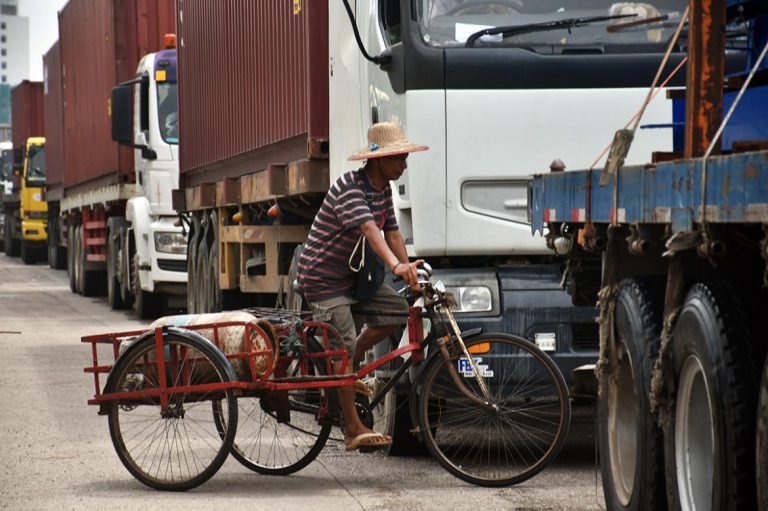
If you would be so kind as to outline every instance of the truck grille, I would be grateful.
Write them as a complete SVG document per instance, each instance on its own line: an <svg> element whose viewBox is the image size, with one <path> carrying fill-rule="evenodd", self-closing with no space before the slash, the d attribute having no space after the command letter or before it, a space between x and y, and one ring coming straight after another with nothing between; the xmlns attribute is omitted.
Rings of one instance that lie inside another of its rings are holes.
<svg viewBox="0 0 768 511"><path fill-rule="evenodd" d="M183 272L187 272L187 261L183 259L182 260L178 260L158 259L158 267L162 270L166 271Z"/></svg>
<svg viewBox="0 0 768 511"><path fill-rule="evenodd" d="M599 325L596 323L577 323L572 325L573 337L572 346L574 350L583 351L599 351Z"/></svg>

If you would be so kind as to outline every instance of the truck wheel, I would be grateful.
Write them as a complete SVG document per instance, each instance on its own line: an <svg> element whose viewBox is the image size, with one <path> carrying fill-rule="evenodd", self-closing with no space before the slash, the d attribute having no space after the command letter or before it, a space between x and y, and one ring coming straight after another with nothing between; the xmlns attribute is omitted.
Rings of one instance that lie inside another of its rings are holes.
<svg viewBox="0 0 768 511"><path fill-rule="evenodd" d="M78 227L78 247L79 255L78 259L80 272L78 273L79 281L78 287L81 294L86 297L98 296L102 293L104 286L104 274L100 271L87 271L87 255L85 247L85 237L84 226L78 226Z"/></svg>
<svg viewBox="0 0 768 511"><path fill-rule="evenodd" d="M194 284L196 299L196 307L198 313L206 313L210 312L208 297L208 284L210 281L210 273L208 269L208 261L209 251L204 238L200 242L197 251L197 259L196 280Z"/></svg>
<svg viewBox="0 0 768 511"><path fill-rule="evenodd" d="M22 260L25 265L30 265L35 264L35 252L34 248L30 246L28 242L24 240L21 240L21 246L20 255Z"/></svg>
<svg viewBox="0 0 768 511"><path fill-rule="evenodd" d="M197 267L197 262L198 234L200 230L200 226L199 219L193 215L192 218L188 242L187 263L187 310L188 314L193 314L198 313L197 306L196 289L197 275L196 271Z"/></svg>
<svg viewBox="0 0 768 511"><path fill-rule="evenodd" d="M290 266L288 275L287 308L296 311L305 310L303 297L297 288L298 268L299 259L303 248L303 244L298 244L294 250Z"/></svg>
<svg viewBox="0 0 768 511"><path fill-rule="evenodd" d="M67 271L69 279L69 285L72 293L77 293L75 266L76 255L75 246L75 226L69 226L67 232L68 239L67 250Z"/></svg>
<svg viewBox="0 0 768 511"><path fill-rule="evenodd" d="M598 401L598 442L601 462L600 466L607 510L666 510L663 465L664 456L662 431L651 413L650 394L652 368L658 353L660 341L660 300L647 284L626 278L621 284L615 300L615 318L617 362L601 375L601 392Z"/></svg>
<svg viewBox="0 0 768 511"><path fill-rule="evenodd" d="M119 310L126 309L128 305L123 298L121 290L121 285L118 279L119 267L118 265L119 261L118 252L119 254L120 241L119 237L113 241L115 235L111 229L108 231L107 252L107 296L110 307L114 310Z"/></svg>
<svg viewBox="0 0 768 511"><path fill-rule="evenodd" d="M150 319L155 318L160 315L164 306L164 296L157 293L153 293L142 290L140 285L139 268L139 258L138 254L134 254L132 261L132 269L131 273L132 281L132 292L134 297L133 308L137 315L142 319Z"/></svg>
<svg viewBox="0 0 768 511"><path fill-rule="evenodd" d="M219 269L218 244L214 244L210 249L209 262L209 284L210 312L218 312L222 311L223 301L219 278Z"/></svg>
<svg viewBox="0 0 768 511"><path fill-rule="evenodd" d="M12 223L16 220L12 217L10 219L10 223L7 215L5 221L4 242L6 255L10 257L15 257L19 256L20 248L19 244L19 240L13 239L13 227Z"/></svg>
<svg viewBox="0 0 768 511"><path fill-rule="evenodd" d="M750 337L740 308L729 290L697 283L689 291L674 329L672 343L672 363L675 403L671 419L664 427L665 465L669 509L707 509L728 510L755 509L755 458L754 451L757 378L751 355Z"/></svg>
<svg viewBox="0 0 768 511"><path fill-rule="evenodd" d="M75 260L74 264L76 293L83 295L83 252L82 225L77 225L75 232Z"/></svg>
<svg viewBox="0 0 768 511"><path fill-rule="evenodd" d="M759 394L759 402L757 412L758 417L757 424L756 447L756 472L758 504L757 509L768 510L768 357L766 357L763 368Z"/></svg>

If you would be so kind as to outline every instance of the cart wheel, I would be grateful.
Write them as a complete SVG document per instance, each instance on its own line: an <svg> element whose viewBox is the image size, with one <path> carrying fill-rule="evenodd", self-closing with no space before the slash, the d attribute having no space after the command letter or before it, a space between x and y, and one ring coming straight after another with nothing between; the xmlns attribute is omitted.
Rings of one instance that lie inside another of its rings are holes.
<svg viewBox="0 0 768 511"><path fill-rule="evenodd" d="M420 430L431 453L453 475L473 484L493 487L506 486L524 481L540 472L560 451L568 432L571 412L568 391L561 373L547 355L527 340L510 335L489 333L472 337L467 346L488 386L491 407L475 404L459 390L443 357L437 356L423 374L419 405ZM482 396L472 369L464 356L455 361L451 361L464 385L477 396Z"/></svg>
<svg viewBox="0 0 768 511"><path fill-rule="evenodd" d="M204 387L199 390L188 391L169 395L166 411L161 409L159 398L151 395L137 398L114 400L109 411L109 425L113 444L121 460L130 473L145 485L160 490L182 491L191 489L205 482L215 474L227 457L236 433L238 410L233 389L216 390ZM221 352L203 338L189 333L167 332L164 341L165 377L168 387L216 384L235 380L233 369ZM148 394L159 389L154 334L129 347L117 361L110 375L111 392L144 391ZM217 422L211 421L210 406L202 402L213 400L217 403Z"/></svg>
<svg viewBox="0 0 768 511"><path fill-rule="evenodd" d="M290 422L278 422L275 412L266 410L272 408L265 402L265 398L241 397L237 399L240 419L237 436L232 447L232 455L244 466L258 473L272 475L289 475L302 469L317 457L328 439L332 426L329 421L321 422L317 418L321 408L336 410L338 406L335 392L324 389L299 389L288 391ZM295 361L287 368L287 376L309 376L326 374L324 358L312 358L303 366ZM213 403L214 418L220 431L227 431L220 409L221 403L217 401ZM309 352L318 352L322 351L318 344L310 340Z"/></svg>

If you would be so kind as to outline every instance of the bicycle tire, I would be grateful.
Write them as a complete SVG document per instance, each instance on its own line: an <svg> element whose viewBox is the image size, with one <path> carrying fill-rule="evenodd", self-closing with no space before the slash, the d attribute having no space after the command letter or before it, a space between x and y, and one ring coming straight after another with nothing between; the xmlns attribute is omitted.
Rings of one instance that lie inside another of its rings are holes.
<svg viewBox="0 0 768 511"><path fill-rule="evenodd" d="M210 479L225 461L235 437L238 418L238 410L233 389L181 393L169 395L169 406L164 415L157 397L112 401L108 414L109 428L113 444L122 463L134 477L147 486L163 491L185 491L196 487ZM234 372L224 356L209 342L193 334L181 335L166 333L164 341L167 386L192 385L227 382L234 380ZM128 348L115 364L113 392L137 390L153 390L159 388L155 358L156 348L154 335L149 335ZM221 431L210 420L210 408L202 403L215 398L220 404L220 413L226 415L226 420L218 421L234 426Z"/></svg>
<svg viewBox="0 0 768 511"><path fill-rule="evenodd" d="M510 335L489 333L473 337L466 343L488 385L494 409L476 404L461 392L451 377L445 358L436 356L425 371L420 383L419 410L420 430L429 451L448 472L465 481L480 486L499 487L517 484L533 477L555 458L565 441L569 427L571 410L567 386L561 373L549 357L527 340ZM478 396L482 396L473 372L464 356L452 361L467 388Z"/></svg>
<svg viewBox="0 0 768 511"><path fill-rule="evenodd" d="M336 410L335 399L336 393L321 389L300 389L289 391L290 419L289 423L279 423L275 414L264 410L258 397L238 397L237 402L239 417L238 432L231 449L232 456L245 467L260 474L273 475L288 475L303 469L317 457L328 440L332 427L330 422L320 423L313 412L320 408L316 405L323 399L328 399L328 410ZM294 363L288 370L288 376L326 374L324 358L311 358L303 370L299 364ZM310 339L309 344L309 352L316 353L323 351L315 341ZM214 412L218 410L214 401ZM215 418L222 416L214 413Z"/></svg>

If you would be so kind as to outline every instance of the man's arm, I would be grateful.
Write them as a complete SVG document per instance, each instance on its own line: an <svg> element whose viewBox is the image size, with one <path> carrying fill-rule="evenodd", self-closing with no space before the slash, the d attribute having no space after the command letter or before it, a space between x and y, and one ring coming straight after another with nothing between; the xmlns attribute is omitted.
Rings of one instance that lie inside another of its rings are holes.
<svg viewBox="0 0 768 511"><path fill-rule="evenodd" d="M405 243L399 230L391 231L386 231L384 237L381 236L381 232L378 228L373 220L369 220L360 225L361 234L363 234L373 250L393 272L393 274L403 279L414 290L418 289L418 277L416 269L423 263L423 260L418 260L412 263L408 262L407 252L405 247Z"/></svg>

